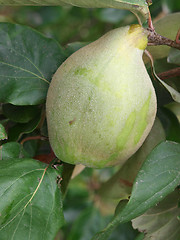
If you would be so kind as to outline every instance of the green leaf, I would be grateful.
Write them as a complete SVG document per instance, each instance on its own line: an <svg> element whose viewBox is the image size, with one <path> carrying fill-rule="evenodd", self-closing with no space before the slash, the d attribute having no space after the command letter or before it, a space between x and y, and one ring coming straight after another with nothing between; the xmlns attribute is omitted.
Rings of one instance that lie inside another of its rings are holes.
<svg viewBox="0 0 180 240"><path fill-rule="evenodd" d="M180 9L180 1L178 0L173 0L171 1L167 0L163 0L163 5L166 5L163 7L167 8L168 13L170 10L170 12L179 11Z"/></svg>
<svg viewBox="0 0 180 240"><path fill-rule="evenodd" d="M178 208L178 201L180 198L180 194L179 190L176 190L165 198L165 199L156 206L150 209L142 215L132 220L133 226L136 230L137 227L139 231L142 231L146 233L144 240L155 239L157 240L166 239L176 240L179 239L180 233L180 224L178 220L178 216L180 213L180 208Z"/></svg>
<svg viewBox="0 0 180 240"><path fill-rule="evenodd" d="M40 121L41 117L39 114L38 116L37 116L33 119L27 123L18 123L13 126L14 127L9 128L8 136L10 141L15 141L19 140L22 135L26 133L30 133L35 130L38 125Z"/></svg>
<svg viewBox="0 0 180 240"><path fill-rule="evenodd" d="M109 219L109 216L103 216L99 211L99 210L92 206L90 206L82 211L78 217L73 223L73 225L71 231L69 232L67 240L87 240L91 239L92 236L103 227L104 227ZM110 240L123 240L125 239L130 240L134 240L134 239L137 234L137 233L132 227L131 223L126 223L119 226L109 239Z"/></svg>
<svg viewBox="0 0 180 240"><path fill-rule="evenodd" d="M180 65L180 51L177 49L171 48L171 51L170 49L169 55L167 59L168 62L174 64Z"/></svg>
<svg viewBox="0 0 180 240"><path fill-rule="evenodd" d="M33 158L36 154L38 150L38 145L39 147L38 142L38 140L32 139L34 140L29 140L24 142L23 145L24 150L28 153L29 157ZM28 138L28 135L27 136Z"/></svg>
<svg viewBox="0 0 180 240"><path fill-rule="evenodd" d="M140 233L135 239L136 240L143 240L144 238L144 233Z"/></svg>
<svg viewBox="0 0 180 240"><path fill-rule="evenodd" d="M70 164L66 163L63 163L63 167L62 176L63 179L61 187L62 194L65 195L67 190L67 188L71 178L75 165Z"/></svg>
<svg viewBox="0 0 180 240"><path fill-rule="evenodd" d="M53 169L42 163L32 159L19 159L15 158L7 161L0 161L0 213L1 211L0 220L0 239L11 240L9 239L18 240L30 239L37 240L53 240L57 232L64 222L62 210L62 199L60 190L57 186L56 179L59 173L57 170Z"/></svg>
<svg viewBox="0 0 180 240"><path fill-rule="evenodd" d="M118 224L122 223L127 222L142 214L147 210L159 202L169 194L173 191L180 181L180 144L175 143L166 141L157 146L151 153L146 160L143 165L136 178L134 183L131 197L129 201L119 214L117 214L104 230L98 233L94 236L93 240L106 240L111 233Z"/></svg>
<svg viewBox="0 0 180 240"><path fill-rule="evenodd" d="M65 58L65 53L56 41L45 37L36 31L28 27L15 24L7 23L0 23L0 36L1 34L0 43L0 102L7 103L11 103L15 105L35 105L44 102L45 100L48 87L53 74Z"/></svg>
<svg viewBox="0 0 180 240"><path fill-rule="evenodd" d="M152 57L149 53L149 52L146 51L146 53L149 57L151 61L153 73L154 75L161 84L168 90L171 95L171 96L173 99L175 101L179 103L180 103L180 92L179 92L175 89L169 85L159 78L157 74L156 75L156 70L154 66L154 61Z"/></svg>
<svg viewBox="0 0 180 240"><path fill-rule="evenodd" d="M3 125L1 123L0 125L0 140L8 139L7 138L7 136L6 131Z"/></svg>
<svg viewBox="0 0 180 240"><path fill-rule="evenodd" d="M11 142L4 144L0 146L0 160L7 160L15 158L19 158L28 157L28 155L24 150L22 145L16 142Z"/></svg>
<svg viewBox="0 0 180 240"><path fill-rule="evenodd" d="M171 96L173 99L175 101L179 103L180 103L180 93L173 88L169 85L167 84L158 77L155 73L154 71L154 73L156 77L164 87L168 90L171 95Z"/></svg>
<svg viewBox="0 0 180 240"><path fill-rule="evenodd" d="M162 108L160 109L159 110L158 115L161 120L163 125L166 132L166 139L172 141L179 142L180 144L180 125L178 120L175 114L168 109L166 108Z"/></svg>
<svg viewBox="0 0 180 240"><path fill-rule="evenodd" d="M80 240L91 239L92 236L98 231L103 228L106 223L105 218L102 217L100 213L97 209L93 207L88 207L90 208L87 208L83 211L81 213L77 220L74 222L71 230L67 239L68 240Z"/></svg>
<svg viewBox="0 0 180 240"><path fill-rule="evenodd" d="M135 240L138 232L133 230L132 226L130 222L127 222L129 223L120 224L112 234L108 240Z"/></svg>
<svg viewBox="0 0 180 240"><path fill-rule="evenodd" d="M175 114L179 121L180 123L180 103L172 102L168 104L165 106L167 108Z"/></svg>
<svg viewBox="0 0 180 240"><path fill-rule="evenodd" d="M3 112L3 113L6 117L12 121L22 123L26 123L33 119L36 115L40 114L40 110L38 106L17 106L10 104L3 104L2 108Z"/></svg>
<svg viewBox="0 0 180 240"><path fill-rule="evenodd" d="M0 5L48 5L52 5L50 6L57 5L71 5L79 7L94 8L109 8L126 9L130 10L134 12L139 13L146 19L148 18L148 6L145 0L110 0L112 1L104 0L35 0L37 1L31 0L21 0L23 1L15 0L0 0Z"/></svg>

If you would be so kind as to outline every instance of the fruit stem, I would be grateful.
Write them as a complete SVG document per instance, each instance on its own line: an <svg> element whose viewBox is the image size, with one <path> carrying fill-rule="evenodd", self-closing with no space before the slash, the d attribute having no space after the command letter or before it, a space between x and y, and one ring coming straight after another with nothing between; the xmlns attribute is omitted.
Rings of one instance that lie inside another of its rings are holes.
<svg viewBox="0 0 180 240"><path fill-rule="evenodd" d="M148 38L148 45L154 46L157 45L166 45L170 47L172 47L180 50L180 41L178 41L179 39L178 40L176 39L180 36L179 35L178 33L175 41L174 41L165 37L160 35L161 34L156 33L155 30L151 29L152 28L147 28Z"/></svg>

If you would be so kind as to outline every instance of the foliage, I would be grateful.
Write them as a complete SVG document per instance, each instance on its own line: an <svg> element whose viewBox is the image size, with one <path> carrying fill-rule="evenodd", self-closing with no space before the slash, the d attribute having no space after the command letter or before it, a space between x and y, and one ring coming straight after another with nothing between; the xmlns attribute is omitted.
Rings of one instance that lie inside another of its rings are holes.
<svg viewBox="0 0 180 240"><path fill-rule="evenodd" d="M65 6L46 6L50 4L55 5L57 1L28 1L32 6L19 6L19 1L1 1L0 17L0 151L0 239L22 240L26 239L41 240L65 239L70 240L107 239L111 240L166 239L179 240L180 224L179 196L180 172L180 105L174 101L169 93L160 82L154 79L149 61L144 55L144 60L156 91L158 102L157 120L151 132L142 146L119 170L119 166L103 169L84 168L79 165L74 166L63 162L56 158L50 147L47 130L45 106L47 92L52 76L65 59L80 48L93 41L109 30L124 25L137 23L136 16L131 13L136 7L136 12L141 18L144 27L147 27L147 5L144 0L87 1L80 0L68 2L81 7ZM157 0L150 6L150 10L156 31L164 36L174 40L179 27L180 6L178 0ZM155 72L159 77L164 75L163 73L179 67L180 59L179 50L165 46L151 46L147 48L153 56ZM175 90L177 95L180 90L179 75L161 79ZM27 1L23 0L20 5L26 4ZM69 1L58 1L62 4ZM45 6L34 6L38 3ZM8 6L4 4L11 4L17 6Z"/></svg>

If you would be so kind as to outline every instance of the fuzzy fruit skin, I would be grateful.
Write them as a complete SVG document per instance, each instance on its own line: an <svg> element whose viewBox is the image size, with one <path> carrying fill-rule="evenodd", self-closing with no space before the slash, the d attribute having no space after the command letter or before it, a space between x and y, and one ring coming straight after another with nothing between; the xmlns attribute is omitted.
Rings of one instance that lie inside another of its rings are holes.
<svg viewBox="0 0 180 240"><path fill-rule="evenodd" d="M142 60L142 55L147 43L147 37L142 28L138 25L133 25L116 29L111 31L96 41L82 48L73 54L62 64L54 75L48 91L46 107L49 138L52 148L58 158L65 162L73 164L83 164L89 167L100 168L111 166L118 164L122 164L140 147L150 131L154 121L156 113L156 99L155 92L148 74Z"/></svg>

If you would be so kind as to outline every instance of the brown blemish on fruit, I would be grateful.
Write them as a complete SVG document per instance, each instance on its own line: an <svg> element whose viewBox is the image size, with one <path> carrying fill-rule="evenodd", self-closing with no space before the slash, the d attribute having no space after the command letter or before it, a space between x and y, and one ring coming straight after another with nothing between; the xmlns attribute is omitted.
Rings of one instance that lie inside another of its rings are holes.
<svg viewBox="0 0 180 240"><path fill-rule="evenodd" d="M76 120L76 118L72 119L74 120L69 121L69 125L72 125Z"/></svg>

